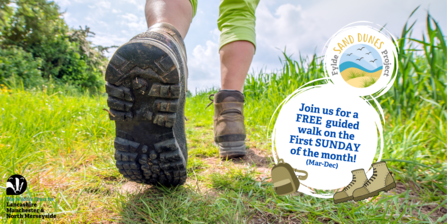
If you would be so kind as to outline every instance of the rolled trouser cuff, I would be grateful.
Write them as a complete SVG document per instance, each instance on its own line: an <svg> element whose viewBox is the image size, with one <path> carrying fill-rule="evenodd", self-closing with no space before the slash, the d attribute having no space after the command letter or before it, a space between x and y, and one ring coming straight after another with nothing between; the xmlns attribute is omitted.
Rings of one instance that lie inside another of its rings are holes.
<svg viewBox="0 0 447 224"><path fill-rule="evenodd" d="M225 45L232 42L237 41L248 41L252 43L256 50L256 36L254 26L252 28L241 26L230 26L227 28L223 28L220 37L219 50Z"/></svg>
<svg viewBox="0 0 447 224"><path fill-rule="evenodd" d="M218 28L221 32L219 47L219 50L225 45L231 42L238 41L248 41L252 43L256 48L256 39L255 30L256 20L255 13L259 0L221 0L219 8Z"/></svg>
<svg viewBox="0 0 447 224"><path fill-rule="evenodd" d="M194 18L196 14L197 10L197 0L190 0L191 6L192 4L193 12L193 16L192 17Z"/></svg>

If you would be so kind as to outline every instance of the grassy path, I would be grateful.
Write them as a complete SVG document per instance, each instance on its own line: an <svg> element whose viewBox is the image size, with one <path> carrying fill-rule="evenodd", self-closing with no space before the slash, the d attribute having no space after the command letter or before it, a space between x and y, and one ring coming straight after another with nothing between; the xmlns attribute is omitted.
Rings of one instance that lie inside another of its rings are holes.
<svg viewBox="0 0 447 224"><path fill-rule="evenodd" d="M410 150L419 144L426 145L426 136L438 134L433 128L412 127L389 124L385 128L387 144L396 141L386 158L391 158L410 161L391 163L391 168L399 182L397 189L368 200L357 203L351 202L334 205L332 200L319 199L296 193L290 196L279 197L273 192L270 180L271 156L265 130L259 125L248 125L248 137L249 155L244 159L225 161L218 160L218 148L213 144L212 127L212 108L204 109L208 101L205 93L188 99L186 114L189 155L187 184L175 189L166 189L140 185L124 180L114 166L113 151L114 127L103 108L107 108L105 97L76 96L54 91L27 91L15 90L0 93L0 186L4 188L7 177L18 172L27 178L29 187L24 196L56 198L55 202L42 204L45 211L57 213L57 220L43 220L43 222L54 221L61 223L75 222L86 223L133 223L137 222L158 223L277 223L297 222L348 223L374 221L378 223L387 222L435 222L442 223L447 221L446 170L445 158L429 149L423 156L440 166L428 166L415 159L401 157L407 153L392 151L406 143L405 150ZM6 194L1 188L0 214L2 221L16 223L20 220L6 220ZM445 141L445 134L427 141ZM252 113L247 112L247 120L256 119ZM36 219L27 219L27 223L40 222ZM427 126L431 122L422 116ZM446 129L443 122L438 128ZM415 118L410 122L420 122Z"/></svg>

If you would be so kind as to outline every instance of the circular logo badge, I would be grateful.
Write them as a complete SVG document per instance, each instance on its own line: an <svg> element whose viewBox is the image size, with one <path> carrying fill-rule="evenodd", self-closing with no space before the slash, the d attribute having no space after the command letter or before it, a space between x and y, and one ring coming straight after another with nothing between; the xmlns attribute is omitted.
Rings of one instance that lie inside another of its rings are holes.
<svg viewBox="0 0 447 224"><path fill-rule="evenodd" d="M20 195L24 193L26 191L27 187L27 182L25 178L23 176L15 174L9 177L6 184L6 194L9 195Z"/></svg>
<svg viewBox="0 0 447 224"><path fill-rule="evenodd" d="M335 34L328 42L326 46L325 59L325 66L326 76L330 78L332 82L342 90L357 96L363 96L372 95L379 96L386 92L392 85L394 81L397 68L397 53L396 48L393 42L393 37L386 36L387 33L371 26L354 24L344 28Z"/></svg>

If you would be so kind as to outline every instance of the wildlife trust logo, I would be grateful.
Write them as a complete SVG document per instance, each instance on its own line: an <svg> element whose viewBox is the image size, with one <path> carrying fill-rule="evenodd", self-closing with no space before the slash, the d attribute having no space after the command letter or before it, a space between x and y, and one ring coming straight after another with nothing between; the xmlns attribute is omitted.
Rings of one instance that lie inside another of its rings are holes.
<svg viewBox="0 0 447 224"><path fill-rule="evenodd" d="M26 179L23 176L16 174L8 178L6 185L6 194L9 195L20 195L24 193L26 191L27 187L27 183Z"/></svg>
<svg viewBox="0 0 447 224"><path fill-rule="evenodd" d="M16 174L11 176L7 179L6 186L6 194L12 197L6 197L5 212L2 214L5 214L4 218L9 219L52 219L56 218L56 214L50 213L45 212L45 208L43 202L50 201L54 201L54 198L49 198L29 197L17 196L23 194L26 190L28 186L27 180L21 175ZM0 217L0 221L1 219L4 217Z"/></svg>
<svg viewBox="0 0 447 224"><path fill-rule="evenodd" d="M361 96L373 94L381 95L391 87L390 83L393 83L397 69L397 50L394 44L395 38L383 29L375 28L370 24L351 24L333 35L326 46L325 63L326 76L330 77L334 84L345 87L348 91L356 93Z"/></svg>

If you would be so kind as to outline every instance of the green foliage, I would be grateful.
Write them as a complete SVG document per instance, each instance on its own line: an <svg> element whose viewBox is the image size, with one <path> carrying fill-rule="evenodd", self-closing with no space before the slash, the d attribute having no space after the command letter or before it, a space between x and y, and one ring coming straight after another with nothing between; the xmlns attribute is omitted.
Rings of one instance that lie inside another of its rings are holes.
<svg viewBox="0 0 447 224"><path fill-rule="evenodd" d="M421 40L410 38L412 34L412 29L416 22L415 20L409 27L407 22L404 27L400 38L397 44L400 50L398 64L399 66L398 75L393 88L386 93L387 98L381 101L381 106L390 111L392 111L393 115L404 118L406 114L411 115L417 113L420 104L428 99L442 108L445 109L447 101L447 47L445 38L437 22L427 13L426 23L428 38L424 33ZM408 19L410 19L411 15L418 9L415 9Z"/></svg>
<svg viewBox="0 0 447 224"><path fill-rule="evenodd" d="M369 86L373 85L376 81L373 77L369 77L368 79L364 80L363 84L363 88L369 87Z"/></svg>
<svg viewBox="0 0 447 224"><path fill-rule="evenodd" d="M15 86L23 83L24 86L37 86L43 84L44 81L41 75L41 71L38 69L41 65L41 61L38 57L36 61L31 54L24 51L20 48L16 47L12 47L4 49L0 48L0 83L8 84L8 86Z"/></svg>
<svg viewBox="0 0 447 224"><path fill-rule="evenodd" d="M348 79L353 79L359 77L364 77L365 75L365 73L363 72L359 72L351 71L348 77Z"/></svg>
<svg viewBox="0 0 447 224"><path fill-rule="evenodd" d="M8 0L0 0L0 32L4 32L2 31L9 26L10 22L10 18L12 14L12 8L8 6L8 5L10 1Z"/></svg>
<svg viewBox="0 0 447 224"><path fill-rule="evenodd" d="M37 46L37 45L57 39L57 35L64 34L68 28L64 23L63 19L59 18L60 14L58 11L58 6L53 2L48 2L45 0L11 0L6 2L9 4L13 3L18 6L13 11L9 26L2 32L2 35L5 39L3 43L6 44L11 44L22 47L27 50ZM14 6L5 6L9 8Z"/></svg>
<svg viewBox="0 0 447 224"><path fill-rule="evenodd" d="M108 47L94 46L86 39L94 35L88 27L76 29L70 29L64 21L56 3L45 0L3 0L0 4L0 16L9 15L10 18L0 20L4 25L0 31L2 46L12 46L21 48L25 51L31 53L34 59L42 62L39 68L42 77L48 79L53 78L62 83L69 83L76 86L84 88L100 88L104 85L103 74L107 60L103 53L108 50ZM16 7L11 6L11 3L15 3ZM27 63L32 63L32 59Z"/></svg>

